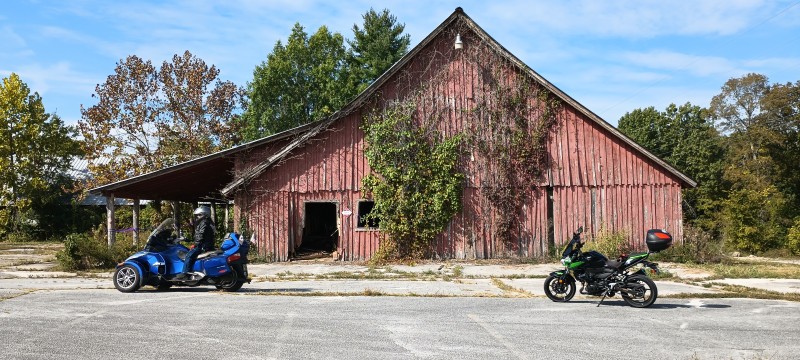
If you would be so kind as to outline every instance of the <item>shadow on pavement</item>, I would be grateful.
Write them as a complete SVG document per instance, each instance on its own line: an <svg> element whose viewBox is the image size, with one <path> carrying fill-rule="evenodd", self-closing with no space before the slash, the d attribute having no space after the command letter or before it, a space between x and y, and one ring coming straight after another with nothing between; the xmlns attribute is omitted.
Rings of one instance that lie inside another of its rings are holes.
<svg viewBox="0 0 800 360"><path fill-rule="evenodd" d="M730 305L716 304L711 304L691 305L685 304L663 303L656 302L656 303L647 308L649 309L667 309L690 308L704 308L715 309L730 308ZM600 306L607 306L630 307L625 301L621 300L604 300ZM569 303L578 303L591 304L596 306L599 302L599 298L597 301L580 300L574 301L569 301Z"/></svg>

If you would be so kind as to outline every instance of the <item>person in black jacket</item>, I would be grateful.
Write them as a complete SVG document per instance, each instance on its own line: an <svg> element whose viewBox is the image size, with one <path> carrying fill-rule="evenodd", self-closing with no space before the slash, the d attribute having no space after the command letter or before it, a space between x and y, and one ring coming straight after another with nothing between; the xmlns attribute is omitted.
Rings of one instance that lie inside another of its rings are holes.
<svg viewBox="0 0 800 360"><path fill-rule="evenodd" d="M186 256L185 261L184 269L183 273L179 274L177 278L191 278L190 274L196 259L202 252L214 250L215 240L215 227L211 217L211 212L209 207L205 206L199 206L194 212L194 223L195 227L194 236L194 246Z"/></svg>

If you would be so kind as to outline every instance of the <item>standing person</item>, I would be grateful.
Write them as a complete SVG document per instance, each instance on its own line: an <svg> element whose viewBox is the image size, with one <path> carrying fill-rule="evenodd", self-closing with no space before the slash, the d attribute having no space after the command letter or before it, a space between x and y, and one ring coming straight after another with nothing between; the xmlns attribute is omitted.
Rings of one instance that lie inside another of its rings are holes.
<svg viewBox="0 0 800 360"><path fill-rule="evenodd" d="M200 206L194 211L193 215L195 228L194 235L194 246L186 256L183 273L179 274L177 278L189 278L195 261L200 253L213 250L215 243L215 226L211 217L211 212L209 206Z"/></svg>

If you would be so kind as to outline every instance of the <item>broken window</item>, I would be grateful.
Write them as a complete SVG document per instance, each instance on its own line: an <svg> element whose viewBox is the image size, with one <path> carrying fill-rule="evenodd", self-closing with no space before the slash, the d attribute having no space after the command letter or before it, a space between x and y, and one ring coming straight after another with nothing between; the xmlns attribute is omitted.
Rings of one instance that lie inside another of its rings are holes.
<svg viewBox="0 0 800 360"><path fill-rule="evenodd" d="M357 228L379 228L379 219L373 218L368 216L372 211L375 205L375 202L370 200L363 200L358 202L358 219Z"/></svg>

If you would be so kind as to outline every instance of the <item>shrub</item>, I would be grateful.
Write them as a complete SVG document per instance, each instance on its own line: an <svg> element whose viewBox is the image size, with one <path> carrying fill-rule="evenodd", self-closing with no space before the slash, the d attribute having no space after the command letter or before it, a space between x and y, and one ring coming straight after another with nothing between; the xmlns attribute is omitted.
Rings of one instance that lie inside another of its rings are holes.
<svg viewBox="0 0 800 360"><path fill-rule="evenodd" d="M787 238L787 247L790 252L795 255L800 255L800 217L795 219L793 226L789 230Z"/></svg>
<svg viewBox="0 0 800 360"><path fill-rule="evenodd" d="M28 233L21 231L16 232L12 232L8 233L4 236L3 241L14 243L32 242L38 240L33 237Z"/></svg>
<svg viewBox="0 0 800 360"><path fill-rule="evenodd" d="M104 228L98 227L94 232L86 234L70 234L66 236L64 243L64 250L57 253L56 257L61 266L66 270L110 269L136 251L133 245L131 236L119 236L114 244L110 249L107 245Z"/></svg>
<svg viewBox="0 0 800 360"><path fill-rule="evenodd" d="M675 244L670 248L658 254L657 259L665 261L681 262L686 263L719 263L724 257L722 241L711 233L698 227L688 225L684 227L684 234L683 243Z"/></svg>
<svg viewBox="0 0 800 360"><path fill-rule="evenodd" d="M583 251L587 252L593 250L595 250L610 258L615 258L622 254L629 254L635 249L628 240L628 234L623 231L619 231L615 232L603 229L600 229L596 237L592 241L587 241Z"/></svg>
<svg viewBox="0 0 800 360"><path fill-rule="evenodd" d="M771 185L760 189L749 188L732 191L724 202L720 220L722 232L728 245L735 249L753 253L760 253L764 251L780 247L786 236L787 225L783 213L787 203L786 199L776 187Z"/></svg>

